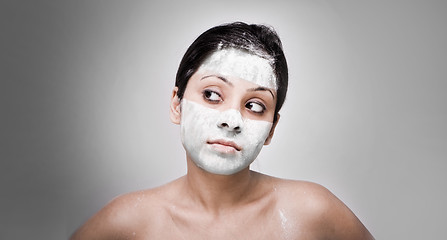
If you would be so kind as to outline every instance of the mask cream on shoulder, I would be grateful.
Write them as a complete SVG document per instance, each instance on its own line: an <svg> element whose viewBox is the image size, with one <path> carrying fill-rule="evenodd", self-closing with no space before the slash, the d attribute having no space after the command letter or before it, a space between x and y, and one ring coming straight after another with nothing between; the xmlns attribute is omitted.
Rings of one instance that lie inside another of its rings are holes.
<svg viewBox="0 0 447 240"><path fill-rule="evenodd" d="M231 76L240 78L251 82L263 87L269 88L277 90L276 78L271 64L271 60L234 48L227 48L218 50L209 56L203 63L199 69L199 71L206 71L215 72L224 76Z"/></svg>

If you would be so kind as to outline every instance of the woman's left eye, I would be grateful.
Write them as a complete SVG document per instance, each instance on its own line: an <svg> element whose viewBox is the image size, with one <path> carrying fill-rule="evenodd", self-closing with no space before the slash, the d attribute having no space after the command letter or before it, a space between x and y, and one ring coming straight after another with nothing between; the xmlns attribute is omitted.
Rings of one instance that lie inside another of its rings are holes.
<svg viewBox="0 0 447 240"><path fill-rule="evenodd" d="M264 112L266 108L265 107L263 104L256 102L249 102L244 106L247 108L251 111L255 113L259 113L259 114Z"/></svg>

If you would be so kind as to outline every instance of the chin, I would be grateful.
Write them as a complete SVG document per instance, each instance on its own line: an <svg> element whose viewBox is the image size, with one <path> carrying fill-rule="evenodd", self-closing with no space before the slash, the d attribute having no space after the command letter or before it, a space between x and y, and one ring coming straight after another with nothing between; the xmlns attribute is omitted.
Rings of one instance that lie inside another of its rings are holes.
<svg viewBox="0 0 447 240"><path fill-rule="evenodd" d="M248 167L252 161L245 161L239 158L240 156L233 158L226 157L213 154L207 156L200 161L194 161L196 165L205 171L213 174L220 175L232 175L237 173Z"/></svg>

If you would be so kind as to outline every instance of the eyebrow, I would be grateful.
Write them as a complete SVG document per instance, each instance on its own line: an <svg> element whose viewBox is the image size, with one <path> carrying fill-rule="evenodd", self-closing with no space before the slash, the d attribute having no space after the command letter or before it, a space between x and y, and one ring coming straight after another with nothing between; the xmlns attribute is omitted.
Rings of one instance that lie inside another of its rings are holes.
<svg viewBox="0 0 447 240"><path fill-rule="evenodd" d="M273 98L274 100L275 98L275 97L272 91L268 88L263 87L259 86L261 87L251 88L247 90L250 91L269 91Z"/></svg>
<svg viewBox="0 0 447 240"><path fill-rule="evenodd" d="M211 77L215 77L221 80L227 84L231 86L233 86L233 85L229 80L222 76L216 75L208 75L203 77L199 80L201 80Z"/></svg>
<svg viewBox="0 0 447 240"><path fill-rule="evenodd" d="M231 86L233 86L232 82L229 81L229 80L222 76L216 75L206 75L199 80L202 80L211 77L215 77L221 80L227 84ZM246 91L269 91L272 96L274 100L275 98L275 97L272 91L268 88L263 87L259 86L260 87L252 88L251 88Z"/></svg>

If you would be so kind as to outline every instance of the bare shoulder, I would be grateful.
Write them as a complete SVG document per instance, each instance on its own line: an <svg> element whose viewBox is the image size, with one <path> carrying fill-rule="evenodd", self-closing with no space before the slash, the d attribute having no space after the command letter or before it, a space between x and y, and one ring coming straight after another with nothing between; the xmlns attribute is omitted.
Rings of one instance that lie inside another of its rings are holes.
<svg viewBox="0 0 447 240"><path fill-rule="evenodd" d="M326 188L318 184L310 182L290 180L275 179L275 187L278 197L278 206L288 212L292 221L302 226L307 226L306 232L313 232L318 235L318 239L374 239L366 228L349 208L345 204Z"/></svg>
<svg viewBox="0 0 447 240"><path fill-rule="evenodd" d="M74 233L71 238L72 240L79 239L132 239L136 237L135 235L145 232L150 232L151 228L157 228L157 224L161 224L161 219L165 216L164 205L167 192L169 192L169 184L164 186L152 189L133 192L121 195L113 199L98 212L92 216L89 220Z"/></svg>
<svg viewBox="0 0 447 240"><path fill-rule="evenodd" d="M333 194L329 190L323 186L316 183L304 181L292 180L286 180L278 179L277 189L280 194L282 202L283 200L288 205L295 206L297 205L302 206L306 206L305 211L313 212L316 214L322 211L326 211L327 208L331 208L335 206L340 207L345 205Z"/></svg>

